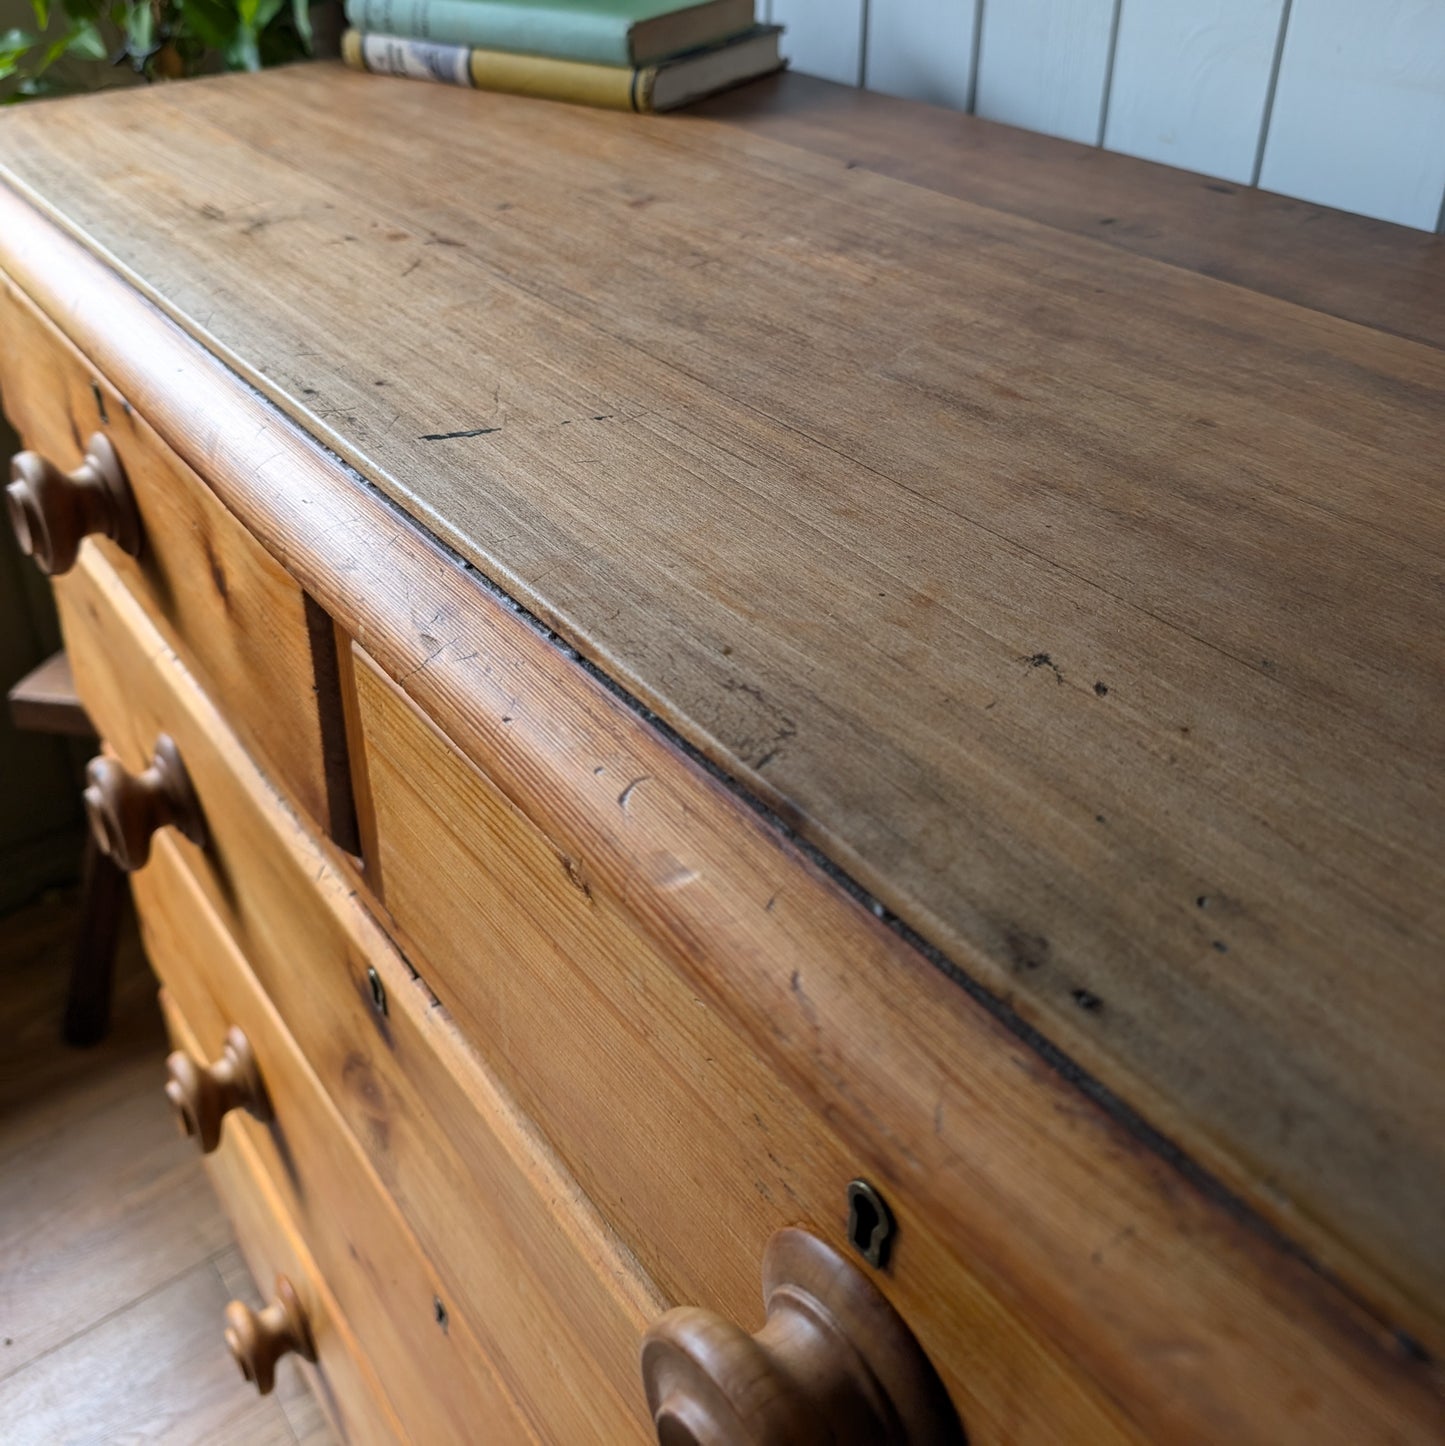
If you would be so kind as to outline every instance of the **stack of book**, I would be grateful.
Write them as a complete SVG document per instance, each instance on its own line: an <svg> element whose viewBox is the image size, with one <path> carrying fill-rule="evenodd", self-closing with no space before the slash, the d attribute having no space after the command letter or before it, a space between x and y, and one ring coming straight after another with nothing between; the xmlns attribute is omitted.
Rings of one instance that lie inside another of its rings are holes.
<svg viewBox="0 0 1445 1446"><path fill-rule="evenodd" d="M349 29L343 38L343 59L360 70L633 111L666 111L780 68L779 27L755 23L754 0L344 0Z"/></svg>

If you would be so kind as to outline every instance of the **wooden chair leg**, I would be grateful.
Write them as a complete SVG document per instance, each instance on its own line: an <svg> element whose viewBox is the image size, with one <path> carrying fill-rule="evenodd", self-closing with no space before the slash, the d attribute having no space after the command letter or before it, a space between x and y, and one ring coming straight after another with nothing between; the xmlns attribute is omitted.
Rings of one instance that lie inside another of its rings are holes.
<svg viewBox="0 0 1445 1446"><path fill-rule="evenodd" d="M83 854L79 928L75 941L67 1003L62 1032L64 1040L72 1046L90 1046L100 1041L109 1030L113 979L120 920L126 892L126 876L103 854L88 831Z"/></svg>

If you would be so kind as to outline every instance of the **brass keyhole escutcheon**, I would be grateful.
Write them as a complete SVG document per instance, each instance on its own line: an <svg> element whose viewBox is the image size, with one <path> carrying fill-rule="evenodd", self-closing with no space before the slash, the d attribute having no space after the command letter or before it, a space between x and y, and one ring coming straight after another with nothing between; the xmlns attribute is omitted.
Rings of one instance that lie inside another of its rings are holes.
<svg viewBox="0 0 1445 1446"><path fill-rule="evenodd" d="M848 1187L849 1212L847 1230L848 1240L868 1264L878 1269L886 1269L893 1240L896 1233L896 1225L887 1204L873 1186L861 1179L854 1179Z"/></svg>

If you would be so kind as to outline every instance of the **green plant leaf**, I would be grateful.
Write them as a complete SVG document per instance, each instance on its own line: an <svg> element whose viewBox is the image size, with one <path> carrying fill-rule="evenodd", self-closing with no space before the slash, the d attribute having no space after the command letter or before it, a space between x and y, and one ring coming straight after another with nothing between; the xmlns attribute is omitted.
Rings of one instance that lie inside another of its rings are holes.
<svg viewBox="0 0 1445 1446"><path fill-rule="evenodd" d="M231 43L223 49L222 58L228 69L253 71L261 69L257 32L243 24L239 25Z"/></svg>
<svg viewBox="0 0 1445 1446"><path fill-rule="evenodd" d="M184 29L211 49L226 53L234 42L237 29L237 18L235 10L223 0L177 0L176 8Z"/></svg>
<svg viewBox="0 0 1445 1446"><path fill-rule="evenodd" d="M58 83L47 78L25 77L19 81L14 91L0 100L0 104L15 104L29 98L66 93L73 88Z"/></svg>
<svg viewBox="0 0 1445 1446"><path fill-rule="evenodd" d="M37 29L43 32L47 28L49 21L49 0L31 0L31 6L35 19Z"/></svg>
<svg viewBox="0 0 1445 1446"><path fill-rule="evenodd" d="M66 53L90 60L102 60L107 58L108 50L102 35L94 22L86 21L75 27L70 33L67 40Z"/></svg>
<svg viewBox="0 0 1445 1446"><path fill-rule="evenodd" d="M34 74L38 75L53 66L68 50L71 38L71 31L64 31L39 53L39 57L34 63L32 69Z"/></svg>
<svg viewBox="0 0 1445 1446"><path fill-rule="evenodd" d="M28 52L40 43L40 36L13 28L0 35L0 63L9 62L12 66Z"/></svg>
<svg viewBox="0 0 1445 1446"><path fill-rule="evenodd" d="M150 4L144 1L130 6L125 23L126 42L128 53L134 58L143 59L151 55L156 48L154 29L154 15Z"/></svg>
<svg viewBox="0 0 1445 1446"><path fill-rule="evenodd" d="M308 55L313 49L314 39L311 21L309 0L292 0L292 16L297 32L301 39L305 51Z"/></svg>

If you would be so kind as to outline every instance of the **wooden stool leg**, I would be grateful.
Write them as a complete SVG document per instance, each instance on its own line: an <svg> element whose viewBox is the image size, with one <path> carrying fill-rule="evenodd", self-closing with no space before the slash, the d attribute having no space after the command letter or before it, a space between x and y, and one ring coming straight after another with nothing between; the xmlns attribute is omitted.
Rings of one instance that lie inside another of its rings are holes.
<svg viewBox="0 0 1445 1446"><path fill-rule="evenodd" d="M109 1028L115 955L126 886L125 874L102 854L92 834L88 832L83 855L79 929L75 942L63 1032L64 1041L75 1046L89 1046L101 1041Z"/></svg>

